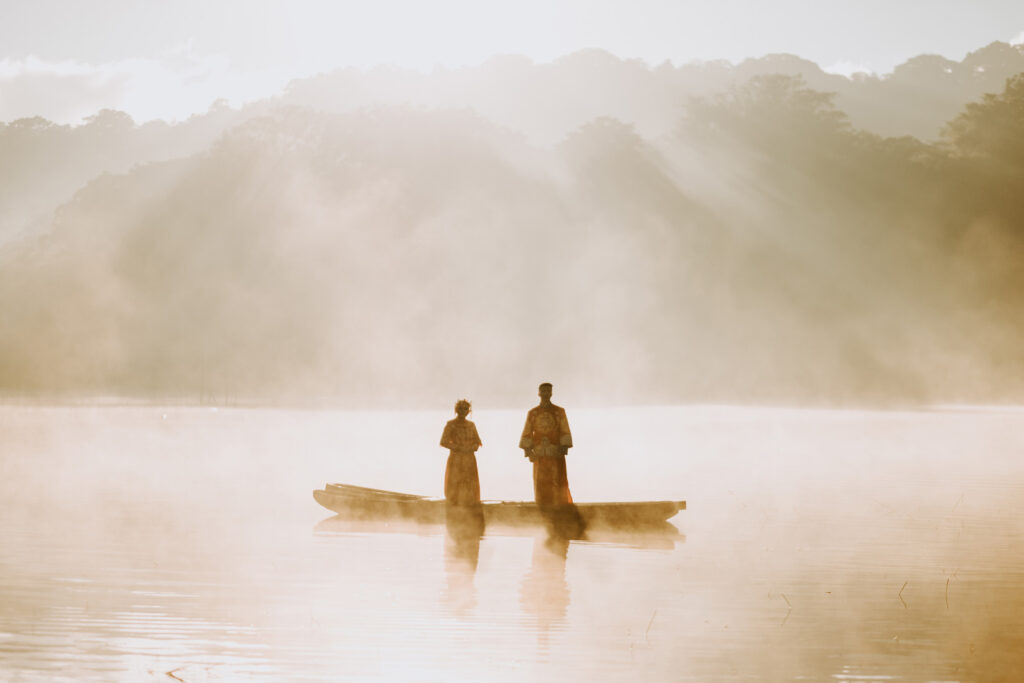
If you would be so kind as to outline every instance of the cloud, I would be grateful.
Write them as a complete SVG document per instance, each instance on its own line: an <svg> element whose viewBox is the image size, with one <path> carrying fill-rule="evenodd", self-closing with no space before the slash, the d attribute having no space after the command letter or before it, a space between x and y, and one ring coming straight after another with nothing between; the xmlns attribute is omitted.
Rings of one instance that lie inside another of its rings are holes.
<svg viewBox="0 0 1024 683"><path fill-rule="evenodd" d="M821 69L827 73L841 75L849 78L856 74L871 74L875 73L872 69L862 64L848 60L841 60Z"/></svg>
<svg viewBox="0 0 1024 683"><path fill-rule="evenodd" d="M1024 45L1024 31L1021 31L1017 36L1010 40L1010 45Z"/></svg>
<svg viewBox="0 0 1024 683"><path fill-rule="evenodd" d="M132 58L96 64L71 60L49 61L34 57L0 60L0 120L7 121L25 117L40 116L59 123L75 123L103 108L123 110L140 122L156 119L179 120L206 110L216 99L224 99L234 106L278 93L293 75L280 70L244 71L235 68L229 59L220 55L197 55L190 44L184 44L166 52L157 58Z"/></svg>
<svg viewBox="0 0 1024 683"><path fill-rule="evenodd" d="M124 74L109 70L105 71L72 61L46 62L33 57L20 60L6 59L0 62L0 120L8 121L20 118L39 116L62 123L74 123L104 107L115 108L123 97L125 86Z"/></svg>

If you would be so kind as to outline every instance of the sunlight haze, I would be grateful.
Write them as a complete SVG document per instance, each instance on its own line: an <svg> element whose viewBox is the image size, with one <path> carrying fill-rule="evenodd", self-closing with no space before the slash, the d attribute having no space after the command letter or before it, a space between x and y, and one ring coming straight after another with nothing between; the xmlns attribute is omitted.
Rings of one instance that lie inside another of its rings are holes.
<svg viewBox="0 0 1024 683"><path fill-rule="evenodd" d="M1024 670L1024 457L1024 2L665 0L378 0L0 0L0 681L510 681L1019 681Z"/></svg>
<svg viewBox="0 0 1024 683"><path fill-rule="evenodd" d="M476 66L497 54L516 54L547 63L581 49L600 48L624 59L640 59L652 66L668 61L677 65L695 61L728 60L734 63L772 53L792 53L843 75L864 71L887 73L899 62L920 53L940 54L954 60L993 40L1010 40L1024 31L1024 10L1018 2L1004 1L944 3L940 9L930 2L756 2L736 0L717 2L534 0L484 3L456 0L427 3L391 0L380 2L185 1L172 3L108 0L88 3L51 0L26 4L6 2L0 12L0 84L7 94L0 101L0 121L38 114L59 122L74 123L101 107L122 109L141 121L159 118L175 121L205 110L220 97L235 106L278 93L289 80L348 66L363 68L391 65L428 72L436 68Z"/></svg>

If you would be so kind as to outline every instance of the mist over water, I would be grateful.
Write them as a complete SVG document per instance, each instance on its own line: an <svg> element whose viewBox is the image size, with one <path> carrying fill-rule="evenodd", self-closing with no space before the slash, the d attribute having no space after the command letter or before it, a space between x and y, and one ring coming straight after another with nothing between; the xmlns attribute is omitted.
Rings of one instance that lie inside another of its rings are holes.
<svg viewBox="0 0 1024 683"><path fill-rule="evenodd" d="M570 484L577 501L685 498L689 507L671 520L679 532L560 541L539 528L486 530L482 538L459 538L441 525L363 524L334 518L309 495L327 479L439 495L445 451L435 446L446 412L360 412L163 408L4 408L0 411L5 441L0 557L4 599L0 608L0 668L13 680L158 680L170 672L184 680L374 679L467 680L472 678L610 680L628 676L665 680L905 677L910 680L1011 681L1024 664L1017 620L1024 593L1018 543L1023 531L1014 507L1023 486L1020 410L948 410L914 412L822 411L698 407L570 411L577 445L569 457ZM515 411L481 411L474 416L485 445L478 454L484 498L529 498L530 468L515 447L522 415Z"/></svg>
<svg viewBox="0 0 1024 683"><path fill-rule="evenodd" d="M141 122L107 109L72 127L33 117L0 124L0 676L14 680L876 680L1013 681L1023 671L1021 521L1024 372L1024 232L1024 48L995 42L956 62L923 54L883 76L838 77L794 56L772 55L746 62L651 66L591 49L545 65L506 55L474 68L418 74L391 69L341 70L293 83L279 96L234 109L221 102L183 123ZM484 446L477 455L484 499L532 500L530 465L515 446L540 381L551 381L573 428L568 480L576 502L686 500L689 508L659 530L561 536L540 527L488 527L482 536L448 525L362 523L331 517L309 494L331 481L439 497L447 453L436 445L456 399L469 398Z"/></svg>

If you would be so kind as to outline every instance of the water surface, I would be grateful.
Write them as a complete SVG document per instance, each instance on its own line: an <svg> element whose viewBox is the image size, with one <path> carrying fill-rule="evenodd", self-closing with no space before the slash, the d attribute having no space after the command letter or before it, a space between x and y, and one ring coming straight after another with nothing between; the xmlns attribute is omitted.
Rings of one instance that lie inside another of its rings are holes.
<svg viewBox="0 0 1024 683"><path fill-rule="evenodd" d="M366 524L337 519L314 503L310 491L331 480L439 496L445 455L437 445L446 412L348 412L166 407L32 407L0 406L0 673L4 680L621 680L796 680L1015 681L1024 676L1024 525L1018 508L1024 484L1024 410L995 408L891 412L692 407L568 411L577 445L569 457L570 486L577 501L686 499L689 507L656 533L568 539L537 529L487 528L482 537L437 525ZM525 500L531 495L529 466L516 448L522 413L483 410L474 416L485 445L478 456L484 497Z"/></svg>

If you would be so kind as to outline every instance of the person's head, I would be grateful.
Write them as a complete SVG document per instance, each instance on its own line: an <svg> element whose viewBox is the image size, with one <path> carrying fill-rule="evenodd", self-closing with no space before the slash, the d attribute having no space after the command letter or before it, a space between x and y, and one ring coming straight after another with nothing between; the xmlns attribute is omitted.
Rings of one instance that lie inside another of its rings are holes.
<svg viewBox="0 0 1024 683"><path fill-rule="evenodd" d="M455 413L461 417L465 417L471 412L472 408L471 404L468 400L464 399L459 399L455 404Z"/></svg>
<svg viewBox="0 0 1024 683"><path fill-rule="evenodd" d="M538 391L538 395L543 399L549 399L552 395L552 383L546 382L539 385Z"/></svg>

